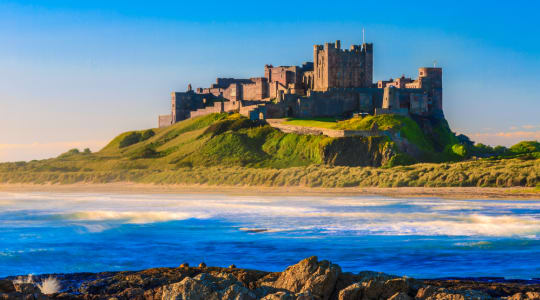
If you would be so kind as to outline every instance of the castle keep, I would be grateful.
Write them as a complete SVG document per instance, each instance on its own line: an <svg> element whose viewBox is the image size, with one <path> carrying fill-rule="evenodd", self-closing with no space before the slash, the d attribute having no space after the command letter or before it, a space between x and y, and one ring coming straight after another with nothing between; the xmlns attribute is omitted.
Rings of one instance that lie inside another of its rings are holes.
<svg viewBox="0 0 540 300"><path fill-rule="evenodd" d="M442 68L420 68L417 79L402 77L373 83L373 44L352 45L349 49L342 49L339 40L334 43L326 43L322 45L314 45L313 54L313 62L307 62L300 66L281 66L265 65L264 70L264 77L256 77L247 79L219 78L210 87L193 89L189 84L186 92L171 92L171 114L159 116L159 127L164 127L186 119L211 113L230 112L238 112L252 119L258 119L292 117L308 118L317 117L349 117L356 113L379 114L395 114L443 117L442 102Z"/></svg>

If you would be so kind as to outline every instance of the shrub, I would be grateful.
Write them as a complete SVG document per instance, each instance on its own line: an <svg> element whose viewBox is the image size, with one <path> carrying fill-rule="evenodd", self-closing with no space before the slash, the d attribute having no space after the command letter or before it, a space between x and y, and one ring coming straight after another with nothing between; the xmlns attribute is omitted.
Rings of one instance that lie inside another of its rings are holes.
<svg viewBox="0 0 540 300"><path fill-rule="evenodd" d="M160 156L160 153L154 149L154 146L150 144L145 146L140 150L134 153L129 157L132 159L138 159L155 158Z"/></svg>
<svg viewBox="0 0 540 300"><path fill-rule="evenodd" d="M388 162L385 166L386 167L402 166L409 165L413 164L417 162L414 158L407 154L403 153L399 153L399 154L394 155Z"/></svg>
<svg viewBox="0 0 540 300"><path fill-rule="evenodd" d="M467 150L465 146L461 144L453 144L451 148L452 153L458 156L463 158L467 156Z"/></svg>
<svg viewBox="0 0 540 300"><path fill-rule="evenodd" d="M155 134L155 132L151 129L149 129L147 130L142 133L141 140L142 141L146 140L154 136Z"/></svg>
<svg viewBox="0 0 540 300"><path fill-rule="evenodd" d="M72 154L79 154L80 152L77 148L74 148L69 150L64 154L74 155Z"/></svg>
<svg viewBox="0 0 540 300"><path fill-rule="evenodd" d="M529 153L540 151L540 143L536 141L524 141L514 145L509 149L511 152L520 154Z"/></svg>
<svg viewBox="0 0 540 300"><path fill-rule="evenodd" d="M77 155L81 153L77 148L72 148L74 149L71 149L66 152L59 155L58 158L63 159L63 158L67 158L72 156Z"/></svg>
<svg viewBox="0 0 540 300"><path fill-rule="evenodd" d="M133 132L128 134L120 141L119 146L119 148L123 148L137 143L141 141L141 134L138 132Z"/></svg>
<svg viewBox="0 0 540 300"><path fill-rule="evenodd" d="M85 148L83 151L84 154L91 154L91 150L89 148Z"/></svg>

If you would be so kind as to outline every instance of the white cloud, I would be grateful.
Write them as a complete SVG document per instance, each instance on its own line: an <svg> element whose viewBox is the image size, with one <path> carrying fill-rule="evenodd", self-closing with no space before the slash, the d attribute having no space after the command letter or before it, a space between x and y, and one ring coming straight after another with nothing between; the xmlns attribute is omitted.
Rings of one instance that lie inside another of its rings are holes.
<svg viewBox="0 0 540 300"><path fill-rule="evenodd" d="M71 141L65 142L37 143L39 142L24 144L0 144L0 162L13 161L19 161L23 160L26 161L36 159L42 159L54 157L73 148L77 148L81 150L85 148L89 148L93 151L98 151L107 144L107 141L97 140L89 140L87 141Z"/></svg>

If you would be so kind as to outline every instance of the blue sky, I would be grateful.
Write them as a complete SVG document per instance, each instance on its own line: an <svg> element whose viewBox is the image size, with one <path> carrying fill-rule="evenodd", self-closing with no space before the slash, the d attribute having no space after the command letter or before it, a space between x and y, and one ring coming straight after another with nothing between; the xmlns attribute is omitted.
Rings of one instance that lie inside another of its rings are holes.
<svg viewBox="0 0 540 300"><path fill-rule="evenodd" d="M374 43L374 80L406 75L416 77L418 67L432 65L434 60L443 68L445 114L453 130L484 143L510 145L520 140L540 140L540 22L538 14L539 1L391 1L379 2L349 1L271 1L190 1L4 1L0 0L0 129L0 161L26 160L50 157L75 147L97 150L121 131L156 127L157 115L169 112L170 91L185 89L189 82L195 87L210 85L217 77L245 77L262 76L264 64L284 65L299 64L312 58L312 45L340 39L344 47L362 41L362 28L366 28L366 41Z"/></svg>

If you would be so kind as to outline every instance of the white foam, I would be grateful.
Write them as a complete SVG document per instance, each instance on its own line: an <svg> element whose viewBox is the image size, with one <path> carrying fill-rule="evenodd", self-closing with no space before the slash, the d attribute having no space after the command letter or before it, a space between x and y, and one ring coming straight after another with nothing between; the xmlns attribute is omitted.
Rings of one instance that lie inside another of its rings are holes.
<svg viewBox="0 0 540 300"><path fill-rule="evenodd" d="M236 196L209 194L165 194L146 194L130 195L122 194L72 193L0 193L0 224L14 226L36 226L35 222L54 222L63 221L82 226L89 232L99 232L121 224L143 224L181 220L214 218L230 222L239 228L264 229L268 232L289 231L309 231L333 233L346 232L360 234L482 236L517 236L537 238L540 233L540 201L512 201L490 200L474 201L412 198L407 200L381 197L325 197L309 196L302 197L264 196ZM1 219L1 214L24 211L22 219Z"/></svg>
<svg viewBox="0 0 540 300"><path fill-rule="evenodd" d="M125 221L125 223L137 224L141 224L179 220L183 220L195 217L191 214L187 213L176 213L161 211L151 211L147 212L135 211L126 211L122 212L114 211L84 211L63 215L62 217L67 220L90 221L110 221L112 220ZM207 215L197 215L196 217L201 219L207 218Z"/></svg>

